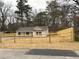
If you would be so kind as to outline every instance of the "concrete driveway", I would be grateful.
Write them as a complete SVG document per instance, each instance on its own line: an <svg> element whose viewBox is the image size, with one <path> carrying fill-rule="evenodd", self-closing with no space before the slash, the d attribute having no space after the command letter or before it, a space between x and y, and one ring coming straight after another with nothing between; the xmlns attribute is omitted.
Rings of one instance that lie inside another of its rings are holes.
<svg viewBox="0 0 79 59"><path fill-rule="evenodd" d="M0 49L0 59L79 59L79 51L66 50L52 49Z"/></svg>

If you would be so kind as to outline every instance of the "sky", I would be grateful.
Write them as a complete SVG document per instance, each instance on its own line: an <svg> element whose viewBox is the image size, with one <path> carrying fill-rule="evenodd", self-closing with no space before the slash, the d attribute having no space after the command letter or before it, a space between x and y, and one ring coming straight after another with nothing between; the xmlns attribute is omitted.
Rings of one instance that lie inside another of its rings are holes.
<svg viewBox="0 0 79 59"><path fill-rule="evenodd" d="M45 10L45 9L47 5L46 1L52 1L50 0L28 0L28 4L34 9L41 10L39 9L44 10ZM16 7L16 0L4 0L5 3L10 3L14 6L12 7L15 11Z"/></svg>
<svg viewBox="0 0 79 59"><path fill-rule="evenodd" d="M37 9L37 11L43 11L45 10L47 5L46 1L53 1L51 0L28 0L28 4L32 7L32 11L33 10ZM15 10L17 9L16 6L17 5L16 0L1 0L8 4L11 4L12 5L12 9ZM64 3L66 2L63 2L66 0L58 0L61 4L65 4L69 2ZM70 4L74 3L72 2L74 1L70 0L71 1ZM42 10L40 10L40 9L41 9Z"/></svg>

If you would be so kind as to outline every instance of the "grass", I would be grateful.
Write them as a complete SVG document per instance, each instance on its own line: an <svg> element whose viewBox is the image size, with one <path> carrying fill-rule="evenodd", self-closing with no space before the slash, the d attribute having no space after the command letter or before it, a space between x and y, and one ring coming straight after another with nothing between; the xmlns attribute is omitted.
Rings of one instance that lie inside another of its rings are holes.
<svg viewBox="0 0 79 59"><path fill-rule="evenodd" d="M16 33L0 33L0 37L7 37L16 36Z"/></svg>

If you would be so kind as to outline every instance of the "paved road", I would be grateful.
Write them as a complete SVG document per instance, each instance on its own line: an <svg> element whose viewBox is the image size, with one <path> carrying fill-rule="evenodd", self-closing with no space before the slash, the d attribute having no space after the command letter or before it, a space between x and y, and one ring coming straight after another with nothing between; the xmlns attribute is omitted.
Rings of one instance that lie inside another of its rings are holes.
<svg viewBox="0 0 79 59"><path fill-rule="evenodd" d="M79 59L79 51L63 50L53 49L0 49L0 59Z"/></svg>

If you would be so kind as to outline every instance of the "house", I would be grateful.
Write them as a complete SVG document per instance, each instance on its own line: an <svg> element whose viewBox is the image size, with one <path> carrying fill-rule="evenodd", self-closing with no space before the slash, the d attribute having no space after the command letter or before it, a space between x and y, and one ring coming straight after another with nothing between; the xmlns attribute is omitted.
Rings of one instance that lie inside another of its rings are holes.
<svg viewBox="0 0 79 59"><path fill-rule="evenodd" d="M47 36L49 32L48 31L48 27L46 26L37 26L35 27L25 27L19 28L16 32L16 36L21 36L34 37L46 37Z"/></svg>

